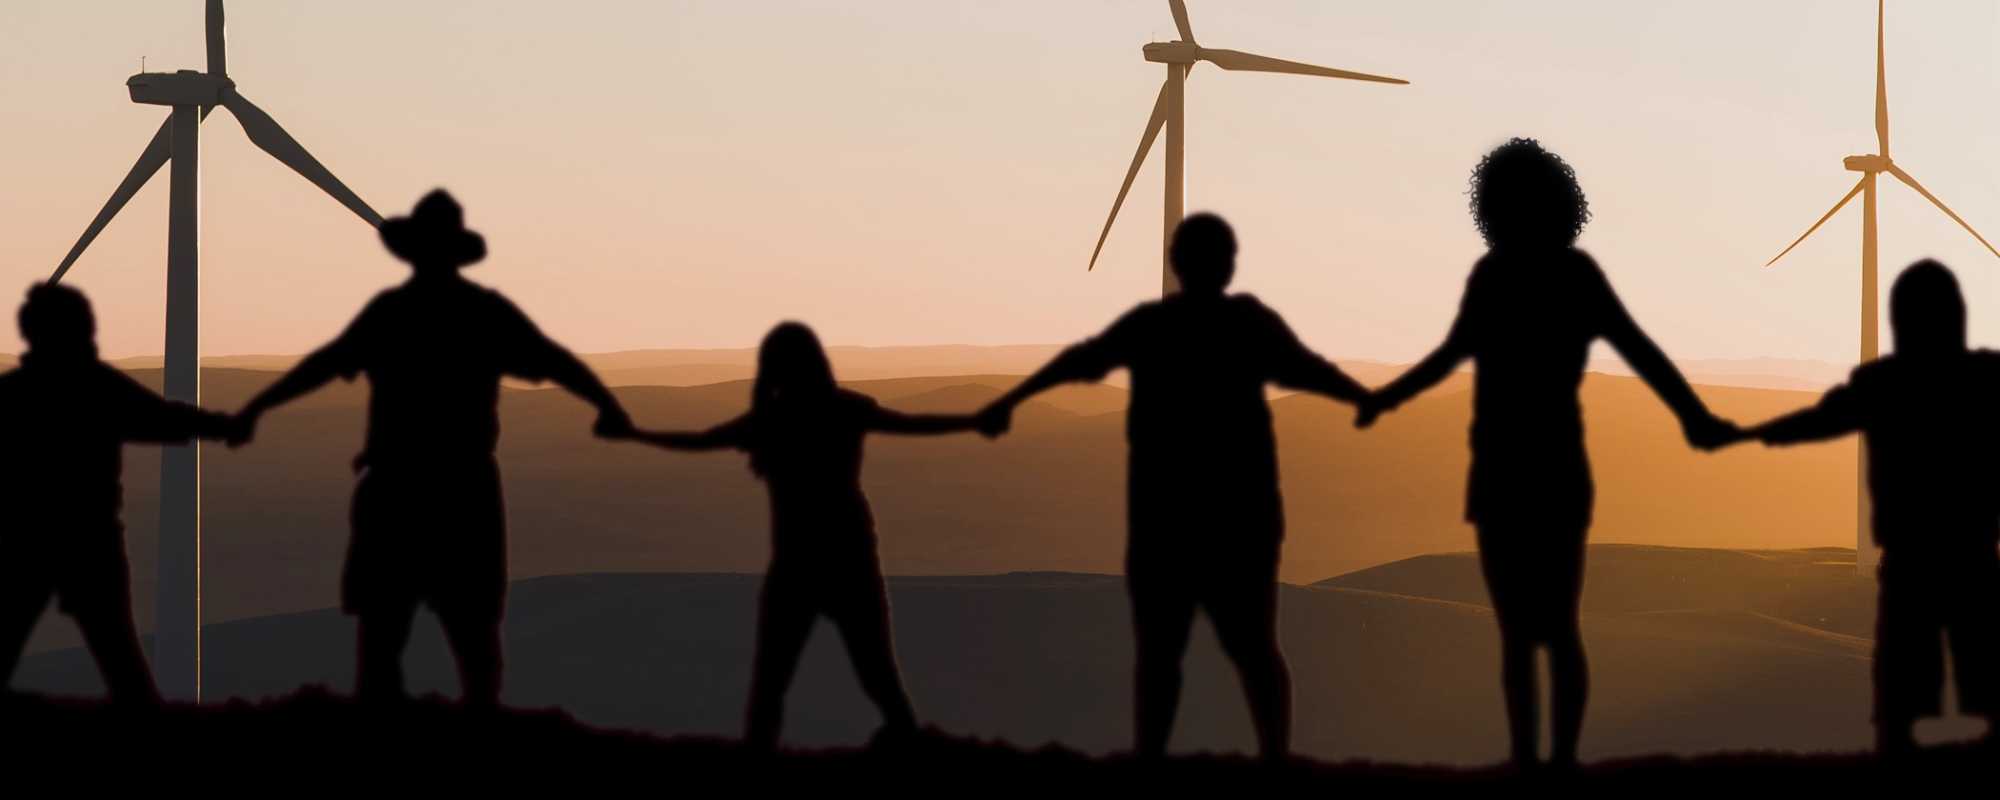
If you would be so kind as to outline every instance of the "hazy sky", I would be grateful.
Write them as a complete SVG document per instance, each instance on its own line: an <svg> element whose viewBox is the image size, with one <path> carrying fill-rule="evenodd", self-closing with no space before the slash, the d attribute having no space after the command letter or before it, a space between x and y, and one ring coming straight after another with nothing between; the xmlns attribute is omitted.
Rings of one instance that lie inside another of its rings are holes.
<svg viewBox="0 0 2000 800"><path fill-rule="evenodd" d="M752 0L504 2L238 0L229 6L230 70L238 84L378 210L399 214L432 185L455 190L494 254L472 276L508 292L553 334L579 350L750 345L776 319L804 318L833 343L868 344L1055 342L1086 334L1158 288L1159 154L1147 163L1095 274L1082 269L1164 73L1140 55L1144 42L1175 38L1163 0L766 2ZM1189 1L1194 30L1203 44L1410 78L1407 88L1197 67L1189 83L1188 205L1225 213L1245 240L1239 284L1285 313L1311 345L1337 356L1408 359L1440 338L1480 243L1465 217L1465 175L1482 151L1511 135L1535 135L1576 165L1597 217L1583 237L1642 323L1678 358L1780 356L1850 361L1856 348L1859 202L1773 271L1760 266L1853 184L1840 158L1871 149L1873 4L1870 0L1607 2L1603 0ZM0 66L9 88L0 119L0 306L53 269L167 112L128 102L123 84L145 55L152 70L203 66L199 0L8 0L0 5ZM299 352L331 336L373 292L405 276L352 214L252 146L221 110L203 127L203 344L206 354ZM2000 236L1999 10L1988 0L1889 3L1889 79L1897 160L1987 235ZM108 355L160 352L167 184L163 170L71 273L97 302ZM1900 266L1929 253L1955 265L1972 299L1974 339L2000 344L2000 263L1911 191L1885 183L1882 217L1884 288ZM10 323L0 350L19 348Z"/></svg>

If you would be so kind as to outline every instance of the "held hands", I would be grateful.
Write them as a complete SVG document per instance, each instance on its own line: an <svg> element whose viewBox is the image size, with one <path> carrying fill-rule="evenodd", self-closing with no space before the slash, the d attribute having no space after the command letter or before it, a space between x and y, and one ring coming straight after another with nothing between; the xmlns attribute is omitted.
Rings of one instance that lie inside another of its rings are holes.
<svg viewBox="0 0 2000 800"><path fill-rule="evenodd" d="M254 440L260 412L245 410L239 412L228 419L224 440L229 449L238 449Z"/></svg>
<svg viewBox="0 0 2000 800"><path fill-rule="evenodd" d="M987 439L996 439L1010 430L1013 405L1002 401L996 401L980 411L975 418L976 430Z"/></svg>
<svg viewBox="0 0 2000 800"><path fill-rule="evenodd" d="M593 433L600 438L615 440L631 439L637 437L637 431L629 416L622 408L614 406L602 409L593 427Z"/></svg>
<svg viewBox="0 0 2000 800"><path fill-rule="evenodd" d="M1684 432L1691 446L1709 452L1749 439L1750 435L1734 422L1717 417L1712 414L1707 414L1687 425Z"/></svg>
<svg viewBox="0 0 2000 800"><path fill-rule="evenodd" d="M1377 393L1370 392L1355 400L1357 412L1354 422L1355 428L1364 430L1370 428L1381 414L1389 409L1385 406Z"/></svg>

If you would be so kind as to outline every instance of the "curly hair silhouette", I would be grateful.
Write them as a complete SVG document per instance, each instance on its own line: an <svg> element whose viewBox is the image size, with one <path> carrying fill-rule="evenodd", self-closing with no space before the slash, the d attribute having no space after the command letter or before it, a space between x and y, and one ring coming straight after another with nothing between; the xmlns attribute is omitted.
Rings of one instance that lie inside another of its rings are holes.
<svg viewBox="0 0 2000 800"><path fill-rule="evenodd" d="M1536 139L1516 137L1487 153L1471 172L1468 192L1474 223L1489 247L1524 245L1564 246L1573 243L1591 217L1588 202L1577 180L1574 169L1561 157L1543 148Z"/></svg>

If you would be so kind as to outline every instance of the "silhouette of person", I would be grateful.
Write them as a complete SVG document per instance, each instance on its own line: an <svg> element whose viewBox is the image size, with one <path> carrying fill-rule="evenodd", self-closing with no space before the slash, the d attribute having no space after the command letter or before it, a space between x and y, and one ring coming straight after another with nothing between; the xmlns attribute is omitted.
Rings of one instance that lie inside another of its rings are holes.
<svg viewBox="0 0 2000 800"><path fill-rule="evenodd" d="M411 279L376 296L337 339L315 351L241 410L242 430L231 446L247 443L261 414L339 378L350 380L365 372L371 387L366 445L354 465L360 475L352 507L352 533L342 582L342 610L358 617L357 694L365 700L397 699L405 695L401 658L419 604L435 611L456 658L464 701L473 706L496 706L501 692L502 654L500 631L507 575L504 508L499 470L493 453L499 436L498 403L501 376L553 382L597 407L599 435L629 432L629 421L617 400L581 361L546 336L503 295L466 280L459 271L485 257L484 239L463 226L463 210L446 192L437 189L421 199L410 216L384 221L379 233L388 250L412 267Z"/></svg>
<svg viewBox="0 0 2000 800"><path fill-rule="evenodd" d="M1773 445L1818 441L1860 432L1866 441L1868 483L1873 499L1874 539L1883 552L1878 571L1880 592L1874 665L1874 716L1881 751L1897 755L1915 749L1913 728L1917 718L1940 715L1944 676L1941 637L1949 641L1961 712L1989 720L1989 741L2000 737L1991 729L2000 705L2000 543L2000 391L2000 352L1967 349L1965 304L1955 277L1940 263L1924 259L1902 272L1890 297L1894 353L1855 368L1849 382L1828 392L1818 405L1757 426L1749 434Z"/></svg>
<svg viewBox="0 0 2000 800"><path fill-rule="evenodd" d="M1269 383L1357 403L1367 390L1300 342L1279 315L1250 295L1225 293L1236 268L1237 243L1232 230L1219 216L1203 213L1187 217L1174 232L1168 255L1184 291L1131 310L1099 335L1070 347L982 413L982 428L992 434L1007 430L1013 409L1031 396L1065 382L1098 381L1120 366L1130 371L1127 585L1135 627L1135 748L1141 758L1164 756L1179 701L1182 661L1196 612L1205 610L1226 653L1239 670L1263 756L1277 761L1289 753L1291 689L1289 672L1276 636L1277 572L1284 527L1274 432L1266 392Z"/></svg>
<svg viewBox="0 0 2000 800"><path fill-rule="evenodd" d="M1589 217L1587 202L1569 165L1531 139L1513 139L1487 154L1471 174L1471 211L1489 250L1472 268L1455 322L1437 350L1366 401L1356 424L1363 426L1444 379L1465 359L1476 363L1466 519L1475 525L1482 567L1501 634L1503 685L1515 764L1534 765L1538 751L1537 648L1547 648L1552 686L1552 763L1573 766L1588 696L1588 675L1578 610L1594 493L1585 447L1579 392L1589 349L1595 339L1606 339L1677 415L1690 442L1707 449L1722 445L1735 428L1711 415L1680 373L1631 318L1594 260L1573 244Z"/></svg>
<svg viewBox="0 0 2000 800"><path fill-rule="evenodd" d="M140 644L131 609L129 568L121 519L121 447L128 442L179 444L195 438L221 439L234 431L228 416L165 400L97 357L94 316L85 295L70 287L44 283L31 288L19 314L20 331L28 346L18 368L0 375L0 420L6 420L6 457L0 460L0 504L7 516L0 526L0 688L9 683L36 622L52 597L77 623L115 704L154 705L161 700Z"/></svg>
<svg viewBox="0 0 2000 800"><path fill-rule="evenodd" d="M803 323L785 322L772 329L762 341L750 410L735 419L702 432L639 432L641 441L677 450L737 449L748 453L751 469L768 486L772 529L772 556L761 592L754 663L746 723L746 741L760 750L773 750L778 743L786 694L813 626L822 614L840 630L863 690L885 718L879 741L895 741L913 734L918 722L903 684L893 647L889 604L878 556L873 516L860 483L864 439L867 433L940 434L974 430L974 416L905 414L881 407L870 397L839 387L818 337Z"/></svg>

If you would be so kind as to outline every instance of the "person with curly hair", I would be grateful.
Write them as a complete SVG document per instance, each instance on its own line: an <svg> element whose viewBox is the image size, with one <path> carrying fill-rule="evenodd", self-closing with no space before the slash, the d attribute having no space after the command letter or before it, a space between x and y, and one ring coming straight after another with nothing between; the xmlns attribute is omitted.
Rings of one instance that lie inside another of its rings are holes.
<svg viewBox="0 0 2000 800"><path fill-rule="evenodd" d="M1515 765L1534 766L1539 748L1536 650L1547 649L1552 687L1552 764L1574 766L1588 694L1587 664L1579 624L1579 603L1594 492L1585 446L1579 393L1590 345L1606 339L1675 413L1690 444L1709 450L1733 440L1736 427L1712 415L1676 368L1629 315L1596 262L1574 244L1591 214L1572 167L1532 139L1515 138L1489 152L1473 171L1470 183L1471 213L1490 250L1472 268L1456 318L1441 346L1403 375L1366 399L1356 425L1363 427L1447 377L1462 361L1474 361L1474 408L1466 517L1476 528L1481 563L1501 635L1502 679Z"/></svg>

